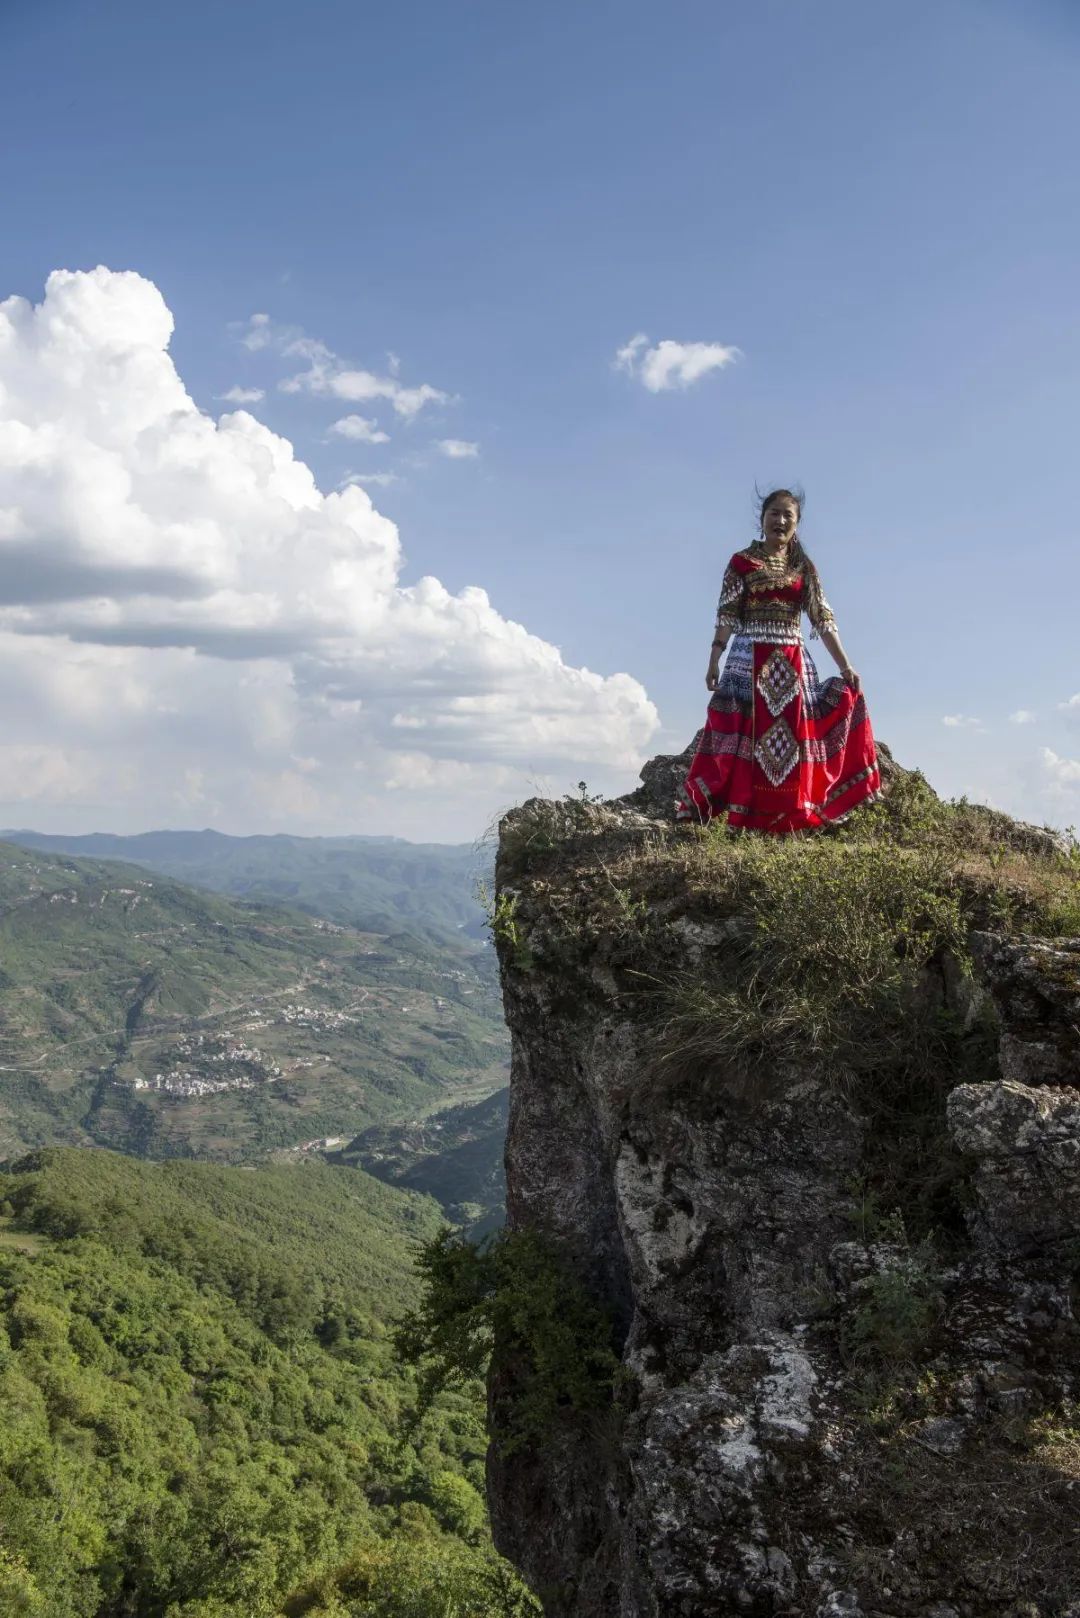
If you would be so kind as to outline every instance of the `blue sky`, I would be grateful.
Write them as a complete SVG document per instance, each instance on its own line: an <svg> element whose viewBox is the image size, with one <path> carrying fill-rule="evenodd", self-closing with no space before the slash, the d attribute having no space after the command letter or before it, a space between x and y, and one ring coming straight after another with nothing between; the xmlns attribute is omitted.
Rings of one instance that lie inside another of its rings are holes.
<svg viewBox="0 0 1080 1618"><path fill-rule="evenodd" d="M176 321L170 354L195 405L217 418L232 387L263 391L250 413L292 444L326 493L351 474L397 478L365 487L400 532L402 587L434 573L452 594L478 584L499 614L560 650L567 665L639 681L660 716L645 751L681 749L701 722L712 613L725 558L751 537L753 485L799 480L809 493L804 526L882 738L947 793L970 792L1037 819L1080 821L1080 664L1075 627L1077 385L1080 380L1080 18L1066 0L972 0L870 7L861 0L743 4L344 4L191 0L168 10L122 0L0 0L5 76L0 293L40 303L53 269L133 271L156 286ZM372 752L319 674L320 717L289 733L292 765L256 736L248 775L224 779L243 724L212 745L220 694L205 684L205 761L199 762L200 711L168 695L188 678L137 634L144 662L79 664L69 685L103 681L97 711L60 691L47 714L31 695L10 767L26 785L0 806L6 824L136 830L155 822L468 837L529 780L623 791L634 782L626 751L596 743L604 711L569 707L561 750L529 731L394 756L389 728ZM653 393L610 362L637 332L651 338L736 346L740 358L686 386ZM360 369L448 395L404 416L387 396L356 403L306 384L282 390L310 361L284 351L301 336L332 354L332 370ZM146 784L147 734L106 724L121 680L153 685L162 782L181 755L187 788ZM80 726L114 762L107 782L73 762ZM62 660L72 627L56 619L29 626ZM332 429L358 413L389 441L360 443ZM395 734L422 728L404 678ZM360 792L330 768L355 746ZM19 708L31 676L11 665L9 707ZM246 348L256 311L273 340ZM439 441L478 447L451 459Z"/></svg>

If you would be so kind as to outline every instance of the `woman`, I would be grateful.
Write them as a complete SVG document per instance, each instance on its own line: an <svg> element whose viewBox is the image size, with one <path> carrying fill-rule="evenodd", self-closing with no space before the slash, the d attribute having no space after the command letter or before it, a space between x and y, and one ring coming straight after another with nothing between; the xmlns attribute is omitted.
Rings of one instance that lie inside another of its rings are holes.
<svg viewBox="0 0 1080 1618"><path fill-rule="evenodd" d="M724 577L706 683L713 696L676 809L677 819L702 821L726 813L730 825L783 834L837 822L881 792L874 741L859 678L847 659L815 568L798 540L803 498L781 488L766 495L759 506L760 539L732 557ZM804 610L841 672L822 684L801 636L801 615ZM722 677L718 677L721 654L734 635Z"/></svg>

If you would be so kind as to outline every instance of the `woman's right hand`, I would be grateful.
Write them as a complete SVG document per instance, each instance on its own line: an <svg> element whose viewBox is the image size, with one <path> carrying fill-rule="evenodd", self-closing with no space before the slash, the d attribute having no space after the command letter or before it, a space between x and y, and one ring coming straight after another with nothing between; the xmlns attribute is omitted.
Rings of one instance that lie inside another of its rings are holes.
<svg viewBox="0 0 1080 1618"><path fill-rule="evenodd" d="M716 661L711 660L708 667L705 681L707 689L711 692L715 691L719 683L719 667Z"/></svg>

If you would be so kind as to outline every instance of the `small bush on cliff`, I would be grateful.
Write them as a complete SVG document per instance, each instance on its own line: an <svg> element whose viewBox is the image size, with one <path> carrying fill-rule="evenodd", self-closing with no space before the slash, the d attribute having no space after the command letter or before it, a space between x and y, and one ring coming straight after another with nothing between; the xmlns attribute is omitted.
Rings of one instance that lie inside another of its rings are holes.
<svg viewBox="0 0 1080 1618"><path fill-rule="evenodd" d="M421 1406L427 1406L441 1388L482 1377L497 1342L499 1365L512 1391L496 1401L495 1439L504 1453L542 1443L557 1423L568 1415L601 1410L610 1405L619 1362L612 1348L612 1323L569 1270L550 1239L535 1231L503 1231L476 1245L447 1228L422 1248L419 1260L424 1292L422 1306L403 1319L396 1336L400 1356L420 1369Z"/></svg>
<svg viewBox="0 0 1080 1618"><path fill-rule="evenodd" d="M532 963L531 954L523 927L517 915L518 896L505 891L494 894L485 882L479 880L475 890L476 896L483 909L486 923L497 946L503 946L509 953L519 970L528 970Z"/></svg>
<svg viewBox="0 0 1080 1618"><path fill-rule="evenodd" d="M897 1367L917 1363L929 1352L943 1307L935 1252L929 1240L911 1245L902 1214L897 1210L883 1225L883 1234L891 1237L892 1261L861 1284L856 1308L844 1324L841 1334L842 1346L851 1364L873 1372L895 1372Z"/></svg>

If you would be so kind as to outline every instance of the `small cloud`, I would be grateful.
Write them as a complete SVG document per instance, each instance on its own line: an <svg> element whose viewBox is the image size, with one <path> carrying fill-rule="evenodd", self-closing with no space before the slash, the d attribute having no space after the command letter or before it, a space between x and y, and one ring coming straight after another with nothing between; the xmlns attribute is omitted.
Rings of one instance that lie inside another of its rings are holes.
<svg viewBox="0 0 1080 1618"><path fill-rule="evenodd" d="M614 369L633 375L640 350L648 344L648 336L643 333L639 333L629 339L627 343L617 350L612 363Z"/></svg>
<svg viewBox="0 0 1080 1618"><path fill-rule="evenodd" d="M353 441L380 444L389 442L389 435L380 429L373 419L354 414L350 414L334 422L330 430L334 433Z"/></svg>
<svg viewBox="0 0 1080 1618"><path fill-rule="evenodd" d="M465 441L457 439L448 438L436 440L436 446L445 457L452 459L474 459L479 457L480 448L478 443Z"/></svg>
<svg viewBox="0 0 1080 1618"><path fill-rule="evenodd" d="M1044 766L1058 784L1073 786L1080 785L1080 761L1061 757L1048 748L1043 747L1040 751Z"/></svg>
<svg viewBox="0 0 1080 1618"><path fill-rule="evenodd" d="M279 385L282 391L293 393L304 391L328 395L349 402L366 402L381 398L389 400L395 412L404 419L411 420L428 404L446 402L449 394L426 383L406 388L393 376L381 376L365 370L335 369L322 358L314 357L308 370L285 379Z"/></svg>
<svg viewBox="0 0 1080 1618"><path fill-rule="evenodd" d="M647 335L639 332L617 351L612 362L614 368L638 379L648 391L655 393L687 388L713 371L725 368L739 358L741 352L736 346L700 341L685 343L665 338L649 349Z"/></svg>
<svg viewBox="0 0 1080 1618"><path fill-rule="evenodd" d="M242 406L261 402L265 396L265 392L262 388L235 386L217 397L222 401Z"/></svg>
<svg viewBox="0 0 1080 1618"><path fill-rule="evenodd" d="M1058 705L1058 709L1068 717L1076 721L1080 721L1080 692L1078 692L1070 698Z"/></svg>
<svg viewBox="0 0 1080 1618"><path fill-rule="evenodd" d="M309 392L356 403L386 398L400 417L411 421L426 405L450 402L450 394L427 383L405 386L399 379L400 362L394 353L388 355L388 374L384 375L350 366L321 340L311 337L299 326L275 323L265 312L252 315L240 331L239 342L250 351L270 349L286 358L303 360L307 367L279 381L278 388L287 393Z"/></svg>
<svg viewBox="0 0 1080 1618"><path fill-rule="evenodd" d="M244 347L253 352L269 347L273 339L270 318L268 314L260 312L252 315L248 322L248 328L245 334L240 339Z"/></svg>
<svg viewBox="0 0 1080 1618"><path fill-rule="evenodd" d="M1010 722L1015 725L1029 725L1037 722L1037 715L1032 711L1025 709L1018 709L1009 716Z"/></svg>
<svg viewBox="0 0 1080 1618"><path fill-rule="evenodd" d="M982 721L976 717L959 714L942 716L942 724L949 728L964 728L978 730L983 729Z"/></svg>
<svg viewBox="0 0 1080 1618"><path fill-rule="evenodd" d="M339 490L352 486L368 486L387 487L402 481L398 473L390 471L366 473L349 473L341 480L337 486Z"/></svg>

